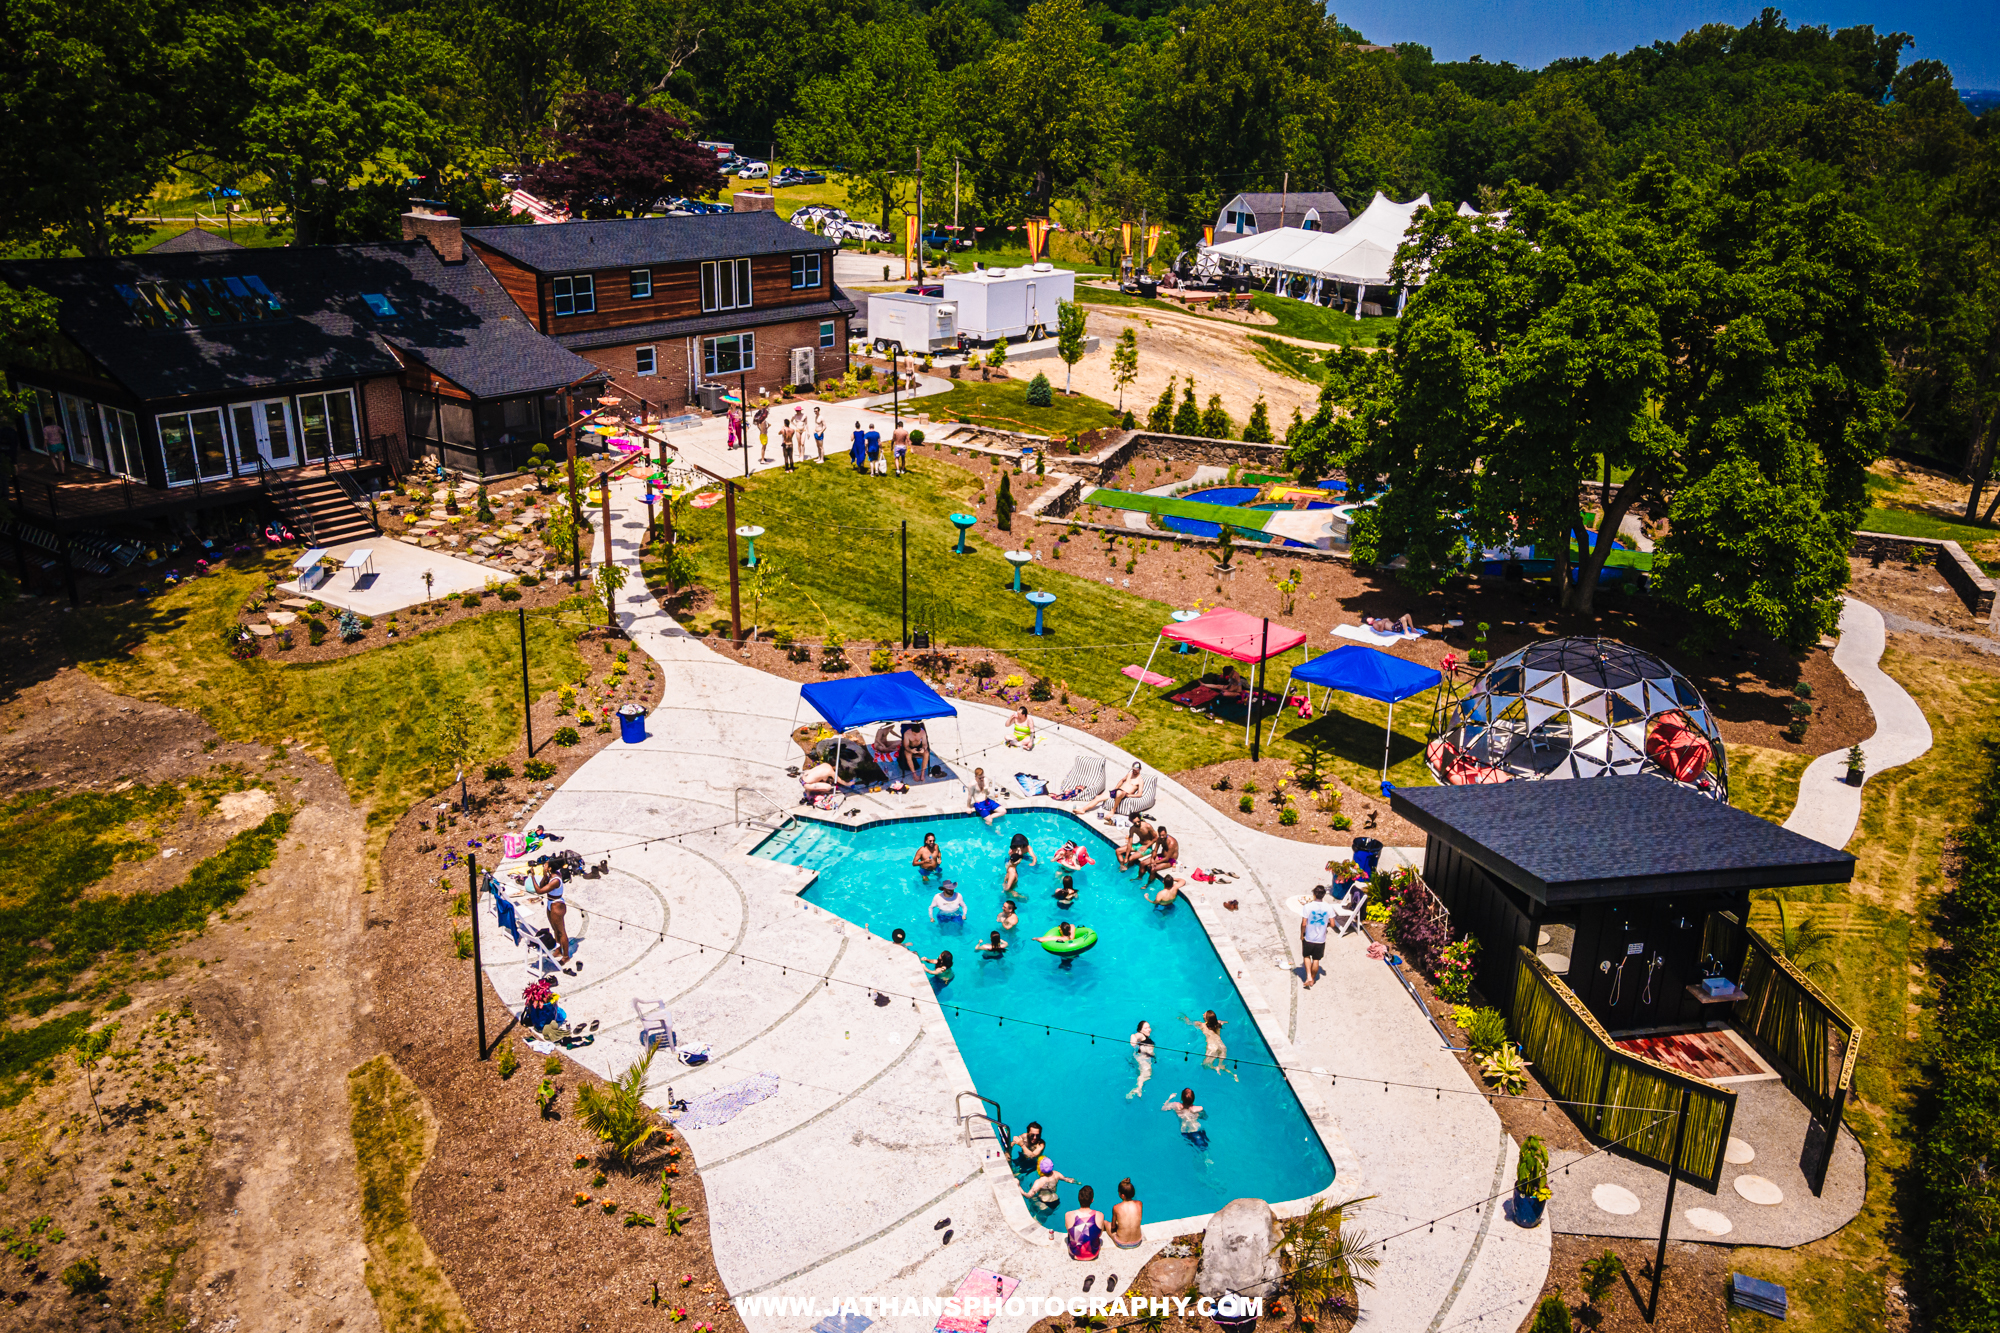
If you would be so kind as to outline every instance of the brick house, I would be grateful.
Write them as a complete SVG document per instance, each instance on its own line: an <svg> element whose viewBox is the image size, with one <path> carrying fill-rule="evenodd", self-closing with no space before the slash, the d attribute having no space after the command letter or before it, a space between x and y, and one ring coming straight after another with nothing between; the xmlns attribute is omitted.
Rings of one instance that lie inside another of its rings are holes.
<svg viewBox="0 0 2000 1333"><path fill-rule="evenodd" d="M704 380L735 388L741 375L753 395L839 377L847 370L848 324L857 307L833 282L834 242L790 226L768 210L694 216L571 222L533 227L478 227L464 230L466 247L493 273L537 331L608 372L617 388L677 414L697 404Z"/></svg>

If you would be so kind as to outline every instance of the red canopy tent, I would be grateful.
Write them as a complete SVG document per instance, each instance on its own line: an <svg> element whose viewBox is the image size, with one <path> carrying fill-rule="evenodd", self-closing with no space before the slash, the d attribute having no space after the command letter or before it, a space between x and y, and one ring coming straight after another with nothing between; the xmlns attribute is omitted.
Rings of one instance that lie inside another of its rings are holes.
<svg viewBox="0 0 2000 1333"><path fill-rule="evenodd" d="M1126 706L1131 707L1162 642L1169 639L1252 666L1296 648L1307 641L1307 633L1227 608L1218 608L1194 618L1165 626L1147 659L1140 684L1136 684ZM1246 744L1249 737L1250 717L1246 716Z"/></svg>

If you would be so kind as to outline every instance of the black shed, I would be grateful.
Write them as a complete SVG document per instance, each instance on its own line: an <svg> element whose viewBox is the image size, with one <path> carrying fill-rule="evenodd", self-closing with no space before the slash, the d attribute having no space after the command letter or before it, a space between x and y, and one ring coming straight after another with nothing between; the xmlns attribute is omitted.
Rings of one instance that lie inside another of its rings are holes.
<svg viewBox="0 0 2000 1333"><path fill-rule="evenodd" d="M1451 913L1454 935L1471 934L1480 941L1475 978L1488 999L1505 1010L1513 993L1519 946L1526 946L1563 980L1605 1029L1614 1032L1704 1025L1712 1015L1688 990L1704 976L1703 933L1710 912L1728 912L1745 921L1753 889L1844 883L1853 876L1855 857L1667 781L1641 775L1485 785L1396 788L1391 808L1427 832L1424 878Z"/></svg>

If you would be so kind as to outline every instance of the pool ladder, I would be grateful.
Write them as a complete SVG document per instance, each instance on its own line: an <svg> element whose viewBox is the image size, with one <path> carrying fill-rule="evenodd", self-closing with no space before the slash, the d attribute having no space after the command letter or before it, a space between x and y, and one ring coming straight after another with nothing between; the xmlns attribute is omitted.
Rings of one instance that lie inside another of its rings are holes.
<svg viewBox="0 0 2000 1333"><path fill-rule="evenodd" d="M955 1097L955 1114L969 1149L972 1145L970 1125L974 1122L983 1121L992 1126L996 1141L1003 1154L1011 1148L1011 1132L1000 1117L1003 1113L1000 1102L972 1091L961 1091ZM979 1108L969 1113L963 1109L963 1100L969 1096L981 1104ZM985 1110L988 1105L992 1108L990 1113Z"/></svg>
<svg viewBox="0 0 2000 1333"><path fill-rule="evenodd" d="M744 792L754 796L770 807L771 814L766 815L753 815L747 822L750 827L775 830L783 825L790 817L789 812L776 801L758 789L738 786L733 791L733 823L745 823L741 809L741 798Z"/></svg>

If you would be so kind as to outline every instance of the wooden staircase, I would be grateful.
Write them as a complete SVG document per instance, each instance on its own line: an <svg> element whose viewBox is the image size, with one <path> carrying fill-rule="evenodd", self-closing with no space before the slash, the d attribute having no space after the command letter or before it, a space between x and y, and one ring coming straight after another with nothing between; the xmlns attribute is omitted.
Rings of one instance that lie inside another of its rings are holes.
<svg viewBox="0 0 2000 1333"><path fill-rule="evenodd" d="M358 506L338 481L330 477L302 475L281 485L273 485L271 493L294 532L315 547L329 547L378 535L378 531L367 511Z"/></svg>

